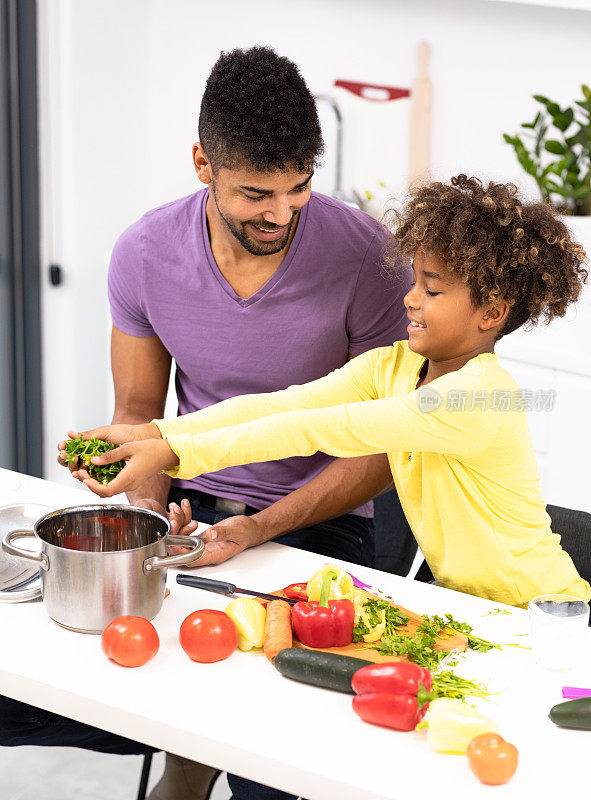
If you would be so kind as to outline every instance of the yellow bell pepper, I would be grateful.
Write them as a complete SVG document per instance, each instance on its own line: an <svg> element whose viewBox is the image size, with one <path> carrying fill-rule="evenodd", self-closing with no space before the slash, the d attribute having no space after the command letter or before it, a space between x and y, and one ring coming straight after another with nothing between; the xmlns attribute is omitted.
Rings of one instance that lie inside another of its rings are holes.
<svg viewBox="0 0 591 800"><path fill-rule="evenodd" d="M235 622L239 635L238 648L243 651L248 651L254 648L261 648L263 644L266 616L266 610L260 602L252 598L239 598L229 603L225 610L226 614Z"/></svg>
<svg viewBox="0 0 591 800"><path fill-rule="evenodd" d="M363 608L360 608L360 617L364 623L369 628L369 632L362 637L364 642L374 642L380 639L384 633L386 628L386 619L385 610L380 609L378 613L380 620L378 624L372 627L372 624Z"/></svg>
<svg viewBox="0 0 591 800"><path fill-rule="evenodd" d="M328 596L328 600L353 599L353 593L354 587L353 580L347 572L336 566L332 565L326 565L315 573L307 585L308 601L319 601L324 579L327 573L331 572L335 574L335 578L331 582Z"/></svg>
<svg viewBox="0 0 591 800"><path fill-rule="evenodd" d="M498 732L498 726L494 722L459 700L448 698L437 698L430 703L426 723L428 727L427 741L436 752L465 754L469 743L474 737L483 733Z"/></svg>
<svg viewBox="0 0 591 800"><path fill-rule="evenodd" d="M352 591L352 595L350 599L353 601L355 612L355 625L357 625L361 616L361 611L364 605L368 600L367 594L362 590L356 587L354 587Z"/></svg>
<svg viewBox="0 0 591 800"><path fill-rule="evenodd" d="M355 612L354 624L357 625L361 620L368 629L368 633L363 635L363 641L369 643L374 642L380 639L384 633L386 628L386 617L384 608L378 611L379 621L377 624L372 623L364 607L368 602L369 599L367 593L360 588L354 587L352 591L352 599L354 604Z"/></svg>

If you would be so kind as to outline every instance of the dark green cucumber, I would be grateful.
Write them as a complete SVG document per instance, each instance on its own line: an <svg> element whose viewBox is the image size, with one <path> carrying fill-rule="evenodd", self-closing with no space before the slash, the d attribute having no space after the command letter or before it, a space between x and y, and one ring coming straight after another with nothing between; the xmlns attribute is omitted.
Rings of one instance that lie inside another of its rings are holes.
<svg viewBox="0 0 591 800"><path fill-rule="evenodd" d="M352 675L360 668L374 662L362 659L335 654L295 648L282 649L275 658L274 665L281 674L294 680L344 693L354 694L351 684Z"/></svg>
<svg viewBox="0 0 591 800"><path fill-rule="evenodd" d="M549 713L549 718L558 726L567 728L585 730L591 730L591 697L585 697L564 702L557 705L552 708Z"/></svg>

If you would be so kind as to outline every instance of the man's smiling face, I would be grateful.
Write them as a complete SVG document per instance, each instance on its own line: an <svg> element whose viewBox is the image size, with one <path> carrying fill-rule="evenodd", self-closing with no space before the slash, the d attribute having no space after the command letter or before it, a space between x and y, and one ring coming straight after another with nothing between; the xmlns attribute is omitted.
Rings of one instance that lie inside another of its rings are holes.
<svg viewBox="0 0 591 800"><path fill-rule="evenodd" d="M301 209L310 200L312 171L301 172L294 169L259 172L245 166L235 169L219 168L211 178L211 189L217 210L226 227L235 239L252 255L263 256L279 253L288 245Z"/></svg>

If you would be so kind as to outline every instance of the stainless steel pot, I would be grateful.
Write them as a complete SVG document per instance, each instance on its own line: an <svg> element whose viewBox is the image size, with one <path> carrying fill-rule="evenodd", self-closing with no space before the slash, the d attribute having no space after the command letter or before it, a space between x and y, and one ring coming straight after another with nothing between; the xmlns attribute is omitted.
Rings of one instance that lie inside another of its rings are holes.
<svg viewBox="0 0 591 800"><path fill-rule="evenodd" d="M184 565L200 557L204 550L204 542L198 537L169 535L170 524L166 518L150 510L129 506L92 505L72 507L51 512L38 519L33 530L14 530L6 534L1 548L11 555L38 563L40 568L41 586L36 590L10 591L14 603L42 596L47 613L59 625L79 632L101 633L110 621L119 615L133 615L153 619L160 609L164 598L167 567ZM36 539L40 546L39 552L22 549L13 544L17 539ZM190 552L175 556L166 556L167 545L178 545L192 548Z"/></svg>

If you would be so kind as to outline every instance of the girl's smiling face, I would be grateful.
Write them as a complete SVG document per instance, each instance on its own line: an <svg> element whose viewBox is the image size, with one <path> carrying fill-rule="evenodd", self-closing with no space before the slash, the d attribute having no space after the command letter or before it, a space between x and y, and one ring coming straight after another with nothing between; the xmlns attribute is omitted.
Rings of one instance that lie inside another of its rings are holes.
<svg viewBox="0 0 591 800"><path fill-rule="evenodd" d="M495 338L506 317L506 305L502 300L496 308L474 305L469 286L447 268L441 259L418 250L413 259L414 283L404 299L408 317L409 348L435 362L442 362L469 359L480 353L493 351Z"/></svg>

